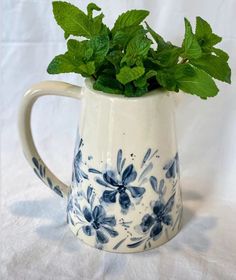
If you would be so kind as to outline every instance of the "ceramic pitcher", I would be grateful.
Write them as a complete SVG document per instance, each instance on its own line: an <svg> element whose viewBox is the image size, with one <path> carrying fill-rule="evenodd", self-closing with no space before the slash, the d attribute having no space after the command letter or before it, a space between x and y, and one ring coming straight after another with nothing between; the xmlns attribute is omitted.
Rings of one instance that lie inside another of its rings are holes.
<svg viewBox="0 0 236 280"><path fill-rule="evenodd" d="M166 242L176 235L181 228L182 204L179 177L179 160L175 132L174 109L175 104L173 94L165 91L157 90L148 93L142 97L130 98L120 95L109 94L93 90L92 80L86 80L83 88L66 83L49 81L37 84L27 91L23 99L19 116L19 127L24 153L37 176L52 190L67 201L67 221L74 235L87 244L106 251L127 253L138 252L157 247ZM30 126L31 110L34 103L38 98L46 95L54 95L70 97L81 100L82 106L79 123L78 134L75 148L72 179L71 185L64 184L48 168L38 153L33 140Z"/></svg>

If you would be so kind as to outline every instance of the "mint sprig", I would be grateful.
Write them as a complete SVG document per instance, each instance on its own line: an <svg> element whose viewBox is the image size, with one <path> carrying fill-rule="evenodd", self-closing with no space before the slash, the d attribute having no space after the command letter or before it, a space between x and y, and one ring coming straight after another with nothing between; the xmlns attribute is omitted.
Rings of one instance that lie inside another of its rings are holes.
<svg viewBox="0 0 236 280"><path fill-rule="evenodd" d="M189 21L185 17L185 34L182 45L180 47L166 41L157 33L144 21L149 14L147 10L131 10L121 14L117 19L113 26L110 30L103 22L104 15L96 4L90 3L87 7L87 14L70 3L59 1L53 1L53 8L54 16L58 24L64 31L67 47L66 53L56 56L49 65L47 71L51 74L68 73L72 72L80 74L85 77L90 77L94 79L94 89L114 94L121 94L129 97L140 96L153 89L161 87L168 90L178 92L179 90L196 95L204 99L217 95L219 90L216 85L214 79L231 84L231 70L228 64L229 54L215 46L223 39L214 33L210 25L200 17L196 17L196 27L194 32Z"/></svg>

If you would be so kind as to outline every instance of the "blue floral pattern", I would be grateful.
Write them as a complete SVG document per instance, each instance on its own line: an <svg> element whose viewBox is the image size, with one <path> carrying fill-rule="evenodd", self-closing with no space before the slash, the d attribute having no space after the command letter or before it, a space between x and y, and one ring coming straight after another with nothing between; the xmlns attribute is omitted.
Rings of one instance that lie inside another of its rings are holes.
<svg viewBox="0 0 236 280"><path fill-rule="evenodd" d="M145 192L145 188L140 186L134 186L133 183L137 177L137 173L135 169L133 163L125 167L125 159L122 158L122 150L120 149L117 155L117 165L115 170L107 170L103 173L94 169L90 168L89 170L90 172L99 174L102 176L96 178L96 182L101 185L111 190L105 190L102 195L101 200L106 203L110 204L111 203L116 203L118 197L119 203L123 212L126 213L131 205L131 198L136 199L136 200L142 197Z"/></svg>
<svg viewBox="0 0 236 280"><path fill-rule="evenodd" d="M39 160L34 157L33 156L32 161L34 165L34 167L33 169L36 175L47 185L56 193L60 196L63 197L63 194L58 185L54 185L51 179L47 176L46 175L46 170L45 166L40 163L40 160Z"/></svg>
<svg viewBox="0 0 236 280"><path fill-rule="evenodd" d="M108 216L103 206L99 205L94 206L95 195L92 187L88 187L86 196L82 193L87 202L87 206L84 206L82 210L80 205L77 201L73 201L72 195L68 201L67 214L67 219L68 223L70 223L74 226L76 225L72 219L72 215L74 215L78 222L76 223L80 225L77 232L81 229L86 236L95 236L95 242L98 248L104 244L108 243L110 237L114 237L118 236L118 231L114 230L114 226L116 226L116 221L115 216Z"/></svg>

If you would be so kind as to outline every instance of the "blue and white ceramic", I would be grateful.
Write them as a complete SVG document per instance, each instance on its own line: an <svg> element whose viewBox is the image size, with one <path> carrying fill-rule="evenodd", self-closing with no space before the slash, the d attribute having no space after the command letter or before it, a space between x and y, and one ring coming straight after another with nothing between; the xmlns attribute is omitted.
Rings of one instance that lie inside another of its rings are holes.
<svg viewBox="0 0 236 280"><path fill-rule="evenodd" d="M179 159L176 142L174 118L174 94L158 90L153 91L142 97L134 98L129 98L119 95L113 95L93 90L91 81L87 79L83 88L60 82L43 82L34 86L25 95L21 107L19 120L21 137L25 155L38 177L56 193L67 200L67 221L75 236L86 243L96 248L112 252L130 253L142 251L157 247L166 242L176 235L181 228L182 204L179 177ZM31 134L30 123L31 109L37 98L44 95L52 95L67 96L80 99L82 103L82 107L73 165L72 184L68 186L61 182L48 168L40 157L35 147Z"/></svg>

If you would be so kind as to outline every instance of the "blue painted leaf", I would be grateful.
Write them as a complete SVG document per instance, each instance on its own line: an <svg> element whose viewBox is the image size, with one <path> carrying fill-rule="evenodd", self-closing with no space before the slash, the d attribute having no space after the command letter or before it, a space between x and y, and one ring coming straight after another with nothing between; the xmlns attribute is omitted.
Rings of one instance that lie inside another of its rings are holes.
<svg viewBox="0 0 236 280"><path fill-rule="evenodd" d="M55 193L56 193L60 196L63 197L63 194L60 189L59 186L55 186L53 189Z"/></svg>
<svg viewBox="0 0 236 280"><path fill-rule="evenodd" d="M145 239L144 239L142 240L141 240L137 242L130 244L127 245L127 247L131 248L135 248L142 244L143 243Z"/></svg>
<svg viewBox="0 0 236 280"><path fill-rule="evenodd" d="M152 176L150 178L150 183L153 189L157 194L158 192L158 182L156 177Z"/></svg>
<svg viewBox="0 0 236 280"><path fill-rule="evenodd" d="M121 173L121 169L122 157L122 151L121 148L118 152L117 157L117 170L119 174Z"/></svg>
<svg viewBox="0 0 236 280"><path fill-rule="evenodd" d="M50 188L53 188L53 185L51 180L48 176L47 179L47 181Z"/></svg>
<svg viewBox="0 0 236 280"><path fill-rule="evenodd" d="M127 237L123 239L116 244L113 248L115 250L117 250L127 238Z"/></svg>
<svg viewBox="0 0 236 280"><path fill-rule="evenodd" d="M43 166L41 164L39 169L40 173L40 176L43 177Z"/></svg>
<svg viewBox="0 0 236 280"><path fill-rule="evenodd" d="M149 157L151 153L151 148L149 148L146 153L143 159L142 166L141 166L142 168L144 164L145 164Z"/></svg>
<svg viewBox="0 0 236 280"><path fill-rule="evenodd" d="M147 176L148 173L152 170L153 166L152 162L151 161L148 165L143 171L140 176L138 181L140 181Z"/></svg>
<svg viewBox="0 0 236 280"><path fill-rule="evenodd" d="M169 199L164 208L164 212L167 214L168 213L171 211L172 211L172 210L174 203L175 192Z"/></svg>
<svg viewBox="0 0 236 280"><path fill-rule="evenodd" d="M38 160L34 157L33 156L32 161L37 169L39 169L39 165Z"/></svg>
<svg viewBox="0 0 236 280"><path fill-rule="evenodd" d="M87 199L90 204L92 194L93 192L93 188L89 186L87 189Z"/></svg>
<svg viewBox="0 0 236 280"><path fill-rule="evenodd" d="M161 195L164 195L166 191L165 184L164 183L164 179L161 179L159 185L159 191Z"/></svg>
<svg viewBox="0 0 236 280"><path fill-rule="evenodd" d="M103 173L93 168L89 168L88 170L90 173L101 174Z"/></svg>

